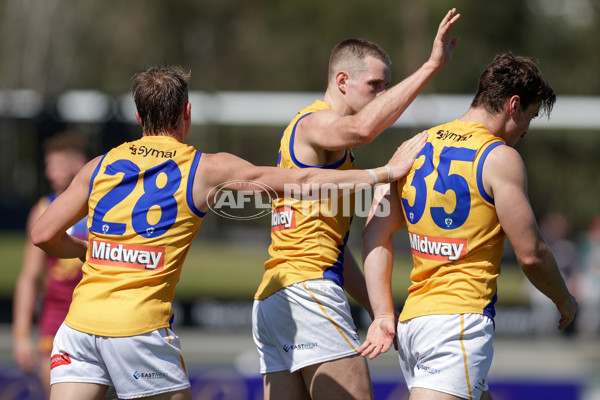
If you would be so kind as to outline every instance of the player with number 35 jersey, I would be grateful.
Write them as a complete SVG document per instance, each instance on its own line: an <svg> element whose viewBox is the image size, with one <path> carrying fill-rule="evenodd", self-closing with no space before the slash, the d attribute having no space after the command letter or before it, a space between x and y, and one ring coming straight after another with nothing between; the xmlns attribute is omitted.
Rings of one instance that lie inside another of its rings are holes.
<svg viewBox="0 0 600 400"><path fill-rule="evenodd" d="M402 200L413 258L414 266L411 276L412 284L400 317L401 321L424 315L454 313L479 313L494 319L494 304L496 300L496 279L501 271L499 265L503 251L504 235L494 208L494 201L485 190L481 182L481 172L488 153L498 145L504 145L503 141L490 133L484 125L456 120L429 130L429 139L408 176L398 182L398 196ZM463 279L459 272L466 268L481 277L476 284ZM434 188L424 194L427 188Z"/></svg>

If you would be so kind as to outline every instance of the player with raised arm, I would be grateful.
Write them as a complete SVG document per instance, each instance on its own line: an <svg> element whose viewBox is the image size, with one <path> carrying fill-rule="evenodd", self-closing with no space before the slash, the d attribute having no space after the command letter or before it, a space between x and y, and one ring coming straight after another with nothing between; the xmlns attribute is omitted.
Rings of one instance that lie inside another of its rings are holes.
<svg viewBox="0 0 600 400"><path fill-rule="evenodd" d="M260 357L260 371L264 376L265 399L296 398L339 398L346 396L363 399L373 397L367 364L356 351L360 344L345 291L370 313L369 301L363 275L347 245L351 222L354 214L354 197L350 195L319 202L313 199L300 202L293 198L278 198L273 203L273 211L290 213L293 223L287 225L273 224L271 228L271 244L263 278L256 292L253 315L253 335ZM285 130L280 143L278 167L296 170L311 167L327 169L349 170L355 167L353 147L369 143L393 124L440 69L448 63L459 38L450 38L451 29L460 16L451 8L440 22L429 59L415 73L388 89L391 78L391 63L388 55L379 45L364 39L347 39L335 46L329 60L328 83L324 97L298 112ZM337 212L312 212L320 208Z"/></svg>

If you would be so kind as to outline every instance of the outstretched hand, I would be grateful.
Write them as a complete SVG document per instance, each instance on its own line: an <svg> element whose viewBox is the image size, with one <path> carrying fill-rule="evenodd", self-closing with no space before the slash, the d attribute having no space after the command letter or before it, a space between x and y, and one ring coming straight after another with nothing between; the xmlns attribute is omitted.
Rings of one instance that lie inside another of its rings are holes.
<svg viewBox="0 0 600 400"><path fill-rule="evenodd" d="M450 60L454 49L458 43L459 39L458 36L450 37L452 27L456 21L460 18L460 14L456 14L456 7L448 11L448 12L439 25L437 34L434 40L430 61L441 67L445 66Z"/></svg>
<svg viewBox="0 0 600 400"><path fill-rule="evenodd" d="M395 346L396 330L396 320L394 316L383 316L375 318L368 329L366 339L358 349L363 357L368 356L370 360L375 358L380 354L387 352L394 343Z"/></svg>
<svg viewBox="0 0 600 400"><path fill-rule="evenodd" d="M402 143L395 153L389 161L388 164L392 169L393 173L392 180L396 180L401 178L406 175L412 166L416 158L424 146L428 136L427 131L419 133Z"/></svg>

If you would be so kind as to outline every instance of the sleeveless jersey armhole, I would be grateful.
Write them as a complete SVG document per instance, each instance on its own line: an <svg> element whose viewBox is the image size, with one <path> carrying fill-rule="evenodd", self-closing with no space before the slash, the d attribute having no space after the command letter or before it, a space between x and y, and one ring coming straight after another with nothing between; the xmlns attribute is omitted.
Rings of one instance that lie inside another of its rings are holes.
<svg viewBox="0 0 600 400"><path fill-rule="evenodd" d="M483 178L482 174L483 168L485 161L491 150L492 150L498 146L505 144L501 142L496 142L489 145L484 151L479 161L477 168L477 183L479 192L483 199L493 205L495 204L493 197L486 192L483 182Z"/></svg>

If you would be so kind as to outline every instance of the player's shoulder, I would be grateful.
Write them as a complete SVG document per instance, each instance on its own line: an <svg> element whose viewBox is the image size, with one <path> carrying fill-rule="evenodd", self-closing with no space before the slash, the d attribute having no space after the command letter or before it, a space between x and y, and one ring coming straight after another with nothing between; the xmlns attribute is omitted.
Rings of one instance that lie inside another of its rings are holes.
<svg viewBox="0 0 600 400"><path fill-rule="evenodd" d="M328 124L332 121L340 118L342 116L331 108L324 108L320 109L314 110L309 113L305 114L298 122L298 127L302 128L307 126L324 125Z"/></svg>
<svg viewBox="0 0 600 400"><path fill-rule="evenodd" d="M200 178L209 180L216 179L223 176L229 176L232 170L233 171L252 166L253 165L241 158L230 153L222 152L216 153L204 153L200 159L196 171L196 179Z"/></svg>
<svg viewBox="0 0 600 400"><path fill-rule="evenodd" d="M232 154L225 152L218 152L216 153L202 153L199 163L199 167L201 166L205 168L218 168L222 167L227 163L233 159L237 157Z"/></svg>
<svg viewBox="0 0 600 400"><path fill-rule="evenodd" d="M491 163L495 165L501 166L507 164L507 163L522 162L522 158L518 151L512 147L507 145L499 145L494 147L490 150L488 155L486 159L486 163Z"/></svg>

